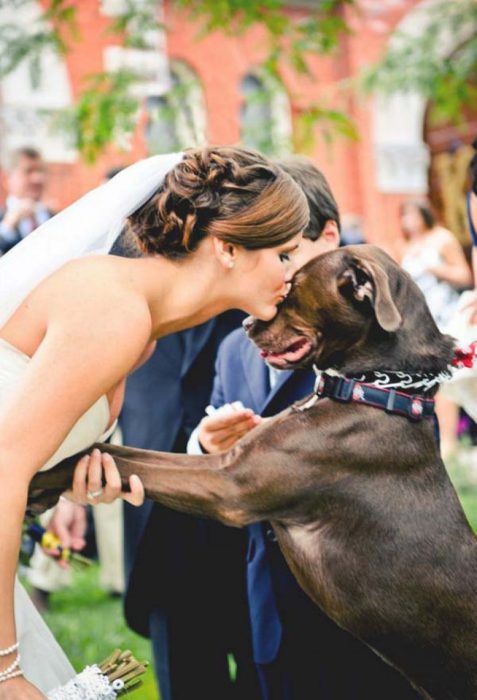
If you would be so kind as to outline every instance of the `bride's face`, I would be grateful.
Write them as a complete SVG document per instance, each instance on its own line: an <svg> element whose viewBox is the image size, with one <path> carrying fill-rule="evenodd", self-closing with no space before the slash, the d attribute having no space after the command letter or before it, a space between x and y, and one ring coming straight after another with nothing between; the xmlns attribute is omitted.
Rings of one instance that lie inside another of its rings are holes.
<svg viewBox="0 0 477 700"><path fill-rule="evenodd" d="M277 312L277 306L284 300L290 289L290 284L293 277L298 268L295 259L303 235L299 233L285 244L272 248L266 248L255 250L248 250L238 247L234 278L240 308L256 318L263 320L271 320Z"/></svg>

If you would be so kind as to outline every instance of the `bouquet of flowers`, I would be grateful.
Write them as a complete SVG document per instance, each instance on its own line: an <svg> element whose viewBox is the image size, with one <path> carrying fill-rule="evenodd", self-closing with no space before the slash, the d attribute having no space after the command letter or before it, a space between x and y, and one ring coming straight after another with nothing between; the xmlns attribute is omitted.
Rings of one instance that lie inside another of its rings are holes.
<svg viewBox="0 0 477 700"><path fill-rule="evenodd" d="M132 691L142 685L142 681L139 677L146 671L147 662L140 662L136 660L130 651L115 650L111 655L100 664L87 667L64 685L51 691L47 695L48 700L112 700Z"/></svg>
<svg viewBox="0 0 477 700"><path fill-rule="evenodd" d="M24 565L28 564L33 551L32 543L37 543L53 558L59 561L67 563L77 569L82 569L91 565L92 561L79 553L68 548L62 547L60 539L53 533L45 528L35 519L27 519L24 523L22 548L20 554L21 561Z"/></svg>

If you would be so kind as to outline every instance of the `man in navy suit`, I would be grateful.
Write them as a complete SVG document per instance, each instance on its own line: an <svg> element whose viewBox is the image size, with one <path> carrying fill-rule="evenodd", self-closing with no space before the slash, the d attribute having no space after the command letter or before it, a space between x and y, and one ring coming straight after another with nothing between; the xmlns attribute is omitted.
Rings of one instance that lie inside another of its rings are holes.
<svg viewBox="0 0 477 700"><path fill-rule="evenodd" d="M215 522L178 513L158 504L147 501L141 508L125 506L125 525L124 529L126 577L125 614L129 627L152 640L156 672L162 700L189 700L194 697L210 700L256 700L259 696L258 682L252 656L250 630L247 612L245 570L246 533ZM222 339L239 325L244 316L242 312L228 312L202 325L160 339L151 358L128 379L125 400L120 419L124 444L147 449L184 452L189 434L202 416L210 396L217 350ZM229 654L234 656L237 678L232 682L229 667Z"/></svg>
<svg viewBox="0 0 477 700"><path fill-rule="evenodd" d="M307 597L295 581L275 541L273 531L268 524L259 523L248 527L247 582L254 655L264 700L404 700L418 697L403 677L378 658L374 653L332 622ZM301 370L276 372L266 365L256 347L249 342L243 330L239 329L228 336L219 349L209 415L203 419L189 441L189 451L215 453L227 449L262 420L283 410L312 391L315 378L313 372ZM294 262L297 269L313 257L338 247L339 241L339 215L336 203L324 177L309 161L298 157L279 163L302 187L308 199L311 214L310 223Z"/></svg>
<svg viewBox="0 0 477 700"><path fill-rule="evenodd" d="M36 228L54 215L42 202L46 181L46 168L40 153L37 149L30 147L21 147L11 153L8 174L8 193L5 206L0 212L0 255L7 252Z"/></svg>

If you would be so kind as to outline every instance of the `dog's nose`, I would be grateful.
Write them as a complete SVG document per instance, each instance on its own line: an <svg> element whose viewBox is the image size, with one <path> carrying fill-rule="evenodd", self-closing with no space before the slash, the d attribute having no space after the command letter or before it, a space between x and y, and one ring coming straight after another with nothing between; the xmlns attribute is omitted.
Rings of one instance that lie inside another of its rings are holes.
<svg viewBox="0 0 477 700"><path fill-rule="evenodd" d="M242 321L242 325L245 331L247 332L251 329L253 325L255 320L253 316L248 316Z"/></svg>

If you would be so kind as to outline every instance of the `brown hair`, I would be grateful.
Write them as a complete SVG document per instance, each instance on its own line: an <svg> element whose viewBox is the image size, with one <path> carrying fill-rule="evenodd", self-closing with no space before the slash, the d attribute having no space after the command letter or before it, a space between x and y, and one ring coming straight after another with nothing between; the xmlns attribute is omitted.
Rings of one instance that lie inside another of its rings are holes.
<svg viewBox="0 0 477 700"><path fill-rule="evenodd" d="M418 211L426 229L431 230L435 226L436 220L431 207L430 203L426 200L414 199L410 199L401 204L399 212L401 217L404 214L406 209L410 207Z"/></svg>
<svg viewBox="0 0 477 700"><path fill-rule="evenodd" d="M142 251L147 254L160 254L172 259L178 259L193 251L208 234L251 250L281 245L305 228L309 220L309 211L305 196L299 187L288 174L257 152L237 147L222 146L191 150L186 152L182 161L171 170L156 193L128 219L129 231Z"/></svg>
<svg viewBox="0 0 477 700"><path fill-rule="evenodd" d="M22 146L15 149L9 153L8 158L8 171L14 170L22 159L37 160L39 161L42 160L42 156L41 152L37 149L31 146Z"/></svg>
<svg viewBox="0 0 477 700"><path fill-rule="evenodd" d="M335 221L339 232L341 231L340 217L337 204L326 179L322 172L315 166L311 160L305 157L296 155L286 157L275 161L281 168L287 172L300 187L305 195L308 203L310 214L309 225L303 230L303 236L313 241L319 240L327 221Z"/></svg>

